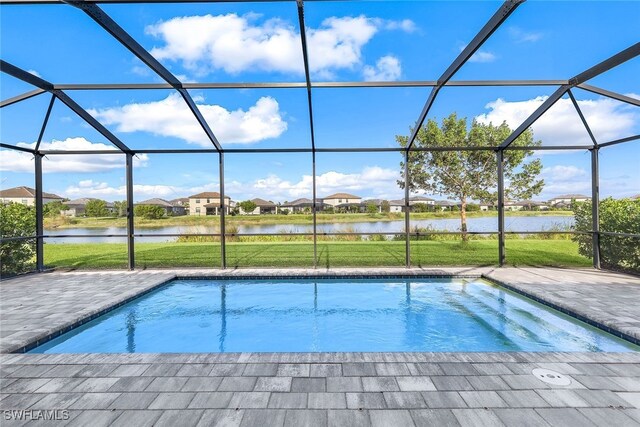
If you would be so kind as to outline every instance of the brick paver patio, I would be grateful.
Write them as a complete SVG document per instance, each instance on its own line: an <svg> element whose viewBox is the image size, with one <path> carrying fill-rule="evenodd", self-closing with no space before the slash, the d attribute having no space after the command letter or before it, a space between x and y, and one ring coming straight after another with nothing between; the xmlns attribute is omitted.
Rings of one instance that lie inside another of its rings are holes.
<svg viewBox="0 0 640 427"><path fill-rule="evenodd" d="M39 410L60 410L63 420L44 422L51 425L122 425L127 426L150 425L300 426L307 425L389 426L420 425L502 425L615 426L640 425L640 353L253 353L203 354L5 354L161 284L182 271L141 271L135 272L47 273L3 281L0 285L0 321L3 353L0 362L2 425L19 425L14 410L31 410L30 416L39 416ZM484 269L384 270L384 274L458 274L486 276L629 334L637 337L640 314L640 280L629 276L593 271L538 269ZM190 274L256 275L261 274L367 274L371 270L312 271L301 270L219 271L188 272ZM571 378L569 386L552 386L530 374L533 368L549 368Z"/></svg>

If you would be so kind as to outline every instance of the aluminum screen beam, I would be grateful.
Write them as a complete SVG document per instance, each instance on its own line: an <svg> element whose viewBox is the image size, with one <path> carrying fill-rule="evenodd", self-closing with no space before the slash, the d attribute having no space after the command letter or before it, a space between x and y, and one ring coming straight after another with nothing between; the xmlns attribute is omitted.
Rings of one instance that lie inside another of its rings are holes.
<svg viewBox="0 0 640 427"><path fill-rule="evenodd" d="M640 43L636 43L628 48L599 63L594 66L570 79L568 85L563 85L559 88L533 113L500 145L500 149L506 148L525 131L543 114L570 89L611 69L639 55L640 55Z"/></svg>
<svg viewBox="0 0 640 427"><path fill-rule="evenodd" d="M639 42L603 61L599 63L569 80L569 83L574 86L582 84L591 79L639 55L640 55L640 42Z"/></svg>
<svg viewBox="0 0 640 427"><path fill-rule="evenodd" d="M40 88L33 90L13 97L2 101L0 104L0 109L5 107L33 97L41 94L47 91L44 90Z"/></svg>
<svg viewBox="0 0 640 427"><path fill-rule="evenodd" d="M362 147L344 148L316 148L315 153L353 153L382 152L402 152L407 150L401 147L390 147L386 148L376 147L360 148ZM282 149L228 149L223 151L228 154L246 154L301 153L311 153L315 151L310 148L284 148ZM134 152L138 154L213 154L220 152L214 149L141 149ZM510 151L526 150L537 151L580 150L585 150L593 147L589 145L559 145L555 146L515 146L504 149ZM450 151L496 151L498 147L488 146L481 147L477 146L462 146L460 147L418 147L411 150L414 151L437 152ZM119 151L111 150L40 150L41 153L46 155L93 154L102 154L106 155L121 154ZM35 150L3 144L7 148L33 153ZM609 142L608 144L611 145L640 138L636 136L631 137Z"/></svg>
<svg viewBox="0 0 640 427"><path fill-rule="evenodd" d="M499 147L501 150L506 148L521 135L540 117L560 99L572 86L566 85L561 86L551 95L515 130L511 133Z"/></svg>
<svg viewBox="0 0 640 427"><path fill-rule="evenodd" d="M308 52L306 34L306 28L304 16L304 4L303 0L296 0L299 23L301 44L303 57L308 106L311 146L312 150L312 218L313 240L314 264L314 268L317 268L317 207L316 170L316 153L314 125L312 97L312 90L308 57Z"/></svg>
<svg viewBox="0 0 640 427"><path fill-rule="evenodd" d="M599 197L599 147L595 147L590 150L591 154L592 180L592 198L591 202L592 208L592 255L593 267L600 270L601 264L600 243L599 210L599 206L600 202Z"/></svg>
<svg viewBox="0 0 640 427"><path fill-rule="evenodd" d="M35 150L23 147L10 145L11 144L0 143L0 148L2 148L19 151L28 153L35 154Z"/></svg>
<svg viewBox="0 0 640 427"><path fill-rule="evenodd" d="M197 3L211 3L211 0L87 0L86 3L93 4L164 4ZM0 4L13 5L63 5L67 3L66 1L62 0L1 0ZM245 2L268 3L272 3L292 1L293 0L216 0L216 3L240 3ZM313 0L316 1L329 1L327 0ZM342 0L345 1L355 1L353 0Z"/></svg>
<svg viewBox="0 0 640 427"><path fill-rule="evenodd" d="M628 137L627 137L607 142L600 144L599 145L600 148L619 144L636 140L640 139L640 135L636 135Z"/></svg>
<svg viewBox="0 0 640 427"><path fill-rule="evenodd" d="M56 96L52 94L51 99L46 112L40 132L38 136L37 142L35 147L35 151L38 152L48 123L50 116L51 112L55 102Z"/></svg>
<svg viewBox="0 0 640 427"><path fill-rule="evenodd" d="M431 107L432 106L439 91L453 76L475 53L482 45L500 26L515 10L525 0L506 0L490 19L463 50L449 67L445 71L438 80L436 85L431 92L409 138L406 150L410 151L417 135L425 120Z"/></svg>
<svg viewBox="0 0 640 427"><path fill-rule="evenodd" d="M592 141L594 147L598 145L597 141L594 135L593 134L591 129L583 114L581 109L578 104L577 101L570 90L569 89L568 94L582 122Z"/></svg>
<svg viewBox="0 0 640 427"><path fill-rule="evenodd" d="M223 151L220 144L189 93L184 89L180 80L176 77L122 28L105 12L100 7L95 4L82 1L68 1L69 4L83 11L153 71L179 92L207 136L218 151Z"/></svg>
<svg viewBox="0 0 640 427"><path fill-rule="evenodd" d="M585 84L581 84L577 86L584 90L607 97L623 102L631 104L640 107L640 100L624 95L611 91L603 89L593 86Z"/></svg>
<svg viewBox="0 0 640 427"><path fill-rule="evenodd" d="M303 89L307 87L307 82L233 82L229 83L223 82L211 82L209 83L182 83L183 89ZM433 87L437 85L437 81L385 81L379 82L368 81L364 82L309 82L312 89L353 88L391 88L414 87ZM461 80L448 82L443 86L452 87L503 87L556 86L567 84L569 80ZM169 83L100 83L90 84L54 84L54 89L67 90L159 90L174 88Z"/></svg>
<svg viewBox="0 0 640 427"><path fill-rule="evenodd" d="M12 76L53 94L79 116L111 142L111 143L124 152L131 152L131 150L118 138L107 129L63 91L55 89L51 83L7 62L0 59L0 70Z"/></svg>

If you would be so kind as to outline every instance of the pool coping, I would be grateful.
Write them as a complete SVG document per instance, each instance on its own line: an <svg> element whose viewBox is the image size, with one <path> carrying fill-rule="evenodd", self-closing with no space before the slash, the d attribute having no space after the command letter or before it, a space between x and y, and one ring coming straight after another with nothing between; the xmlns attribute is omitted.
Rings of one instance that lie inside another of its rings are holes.
<svg viewBox="0 0 640 427"><path fill-rule="evenodd" d="M239 270L232 270L223 274L208 272L204 274L197 272L173 272L161 278L156 282L133 294L127 295L113 303L95 309L85 316L77 318L36 336L23 343L3 349L1 353L25 353L68 332L159 288L174 280L284 280L307 279L329 280L338 279L404 279L461 278L482 279L524 296L544 305L636 345L640 345L640 337L626 332L620 328L595 320L584 314L540 297L517 286L491 276L491 271L471 273L438 271L395 271L384 274L377 273L358 273L351 271L337 271L329 273L321 271L308 271L303 274L274 274L268 271L257 274L246 274Z"/></svg>

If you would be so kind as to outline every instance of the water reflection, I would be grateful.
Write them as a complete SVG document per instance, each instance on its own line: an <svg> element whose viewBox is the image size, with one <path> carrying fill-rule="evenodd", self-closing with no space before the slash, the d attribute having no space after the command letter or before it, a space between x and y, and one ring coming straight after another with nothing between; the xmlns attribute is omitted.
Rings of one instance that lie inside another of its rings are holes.
<svg viewBox="0 0 640 427"><path fill-rule="evenodd" d="M574 218L570 216L533 216L529 217L507 217L505 221L506 231L535 231L548 230L554 228L568 229L574 225ZM365 233L402 233L404 228L404 221L393 221L361 222L327 224L323 223L317 224L317 231L321 233L355 231ZM312 225L284 223L280 224L238 224L238 233L250 233L283 234L295 232L302 233L311 233L313 229ZM154 228L137 228L135 233L144 234L197 234L216 233L220 231L217 227L198 226L171 226ZM126 228L122 227L100 228L47 229L46 234L51 236L62 235L111 235L126 234ZM411 219L411 227L430 228L443 231L458 231L460 227L460 220L456 218L446 218L444 219ZM93 237L59 238L46 238L46 243L119 243L123 242L123 237ZM468 229L472 232L495 232L497 228L497 217L492 217L468 218ZM175 241L178 237L150 236L137 240L141 242L164 242Z"/></svg>

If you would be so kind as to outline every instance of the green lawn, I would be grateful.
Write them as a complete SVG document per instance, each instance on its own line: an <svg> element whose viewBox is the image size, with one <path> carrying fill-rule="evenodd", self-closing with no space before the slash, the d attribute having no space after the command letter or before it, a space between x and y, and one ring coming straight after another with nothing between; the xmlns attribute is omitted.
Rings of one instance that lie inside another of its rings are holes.
<svg viewBox="0 0 640 427"><path fill-rule="evenodd" d="M373 241L353 242L329 242L319 241L317 246L319 265L323 267L372 266L403 266L405 257L405 242L377 242ZM471 240L465 247L456 241L411 241L411 256L413 266L497 265L497 239ZM283 242L237 243L227 243L227 266L232 267L292 267L313 265L313 245L309 242ZM216 243L137 243L135 249L137 267L220 267L220 245ZM45 265L50 267L94 269L107 268L125 268L127 263L127 244L45 244ZM506 243L507 251L507 262L511 265L523 265L585 267L591 265L591 260L578 254L577 244L569 240L508 239Z"/></svg>

